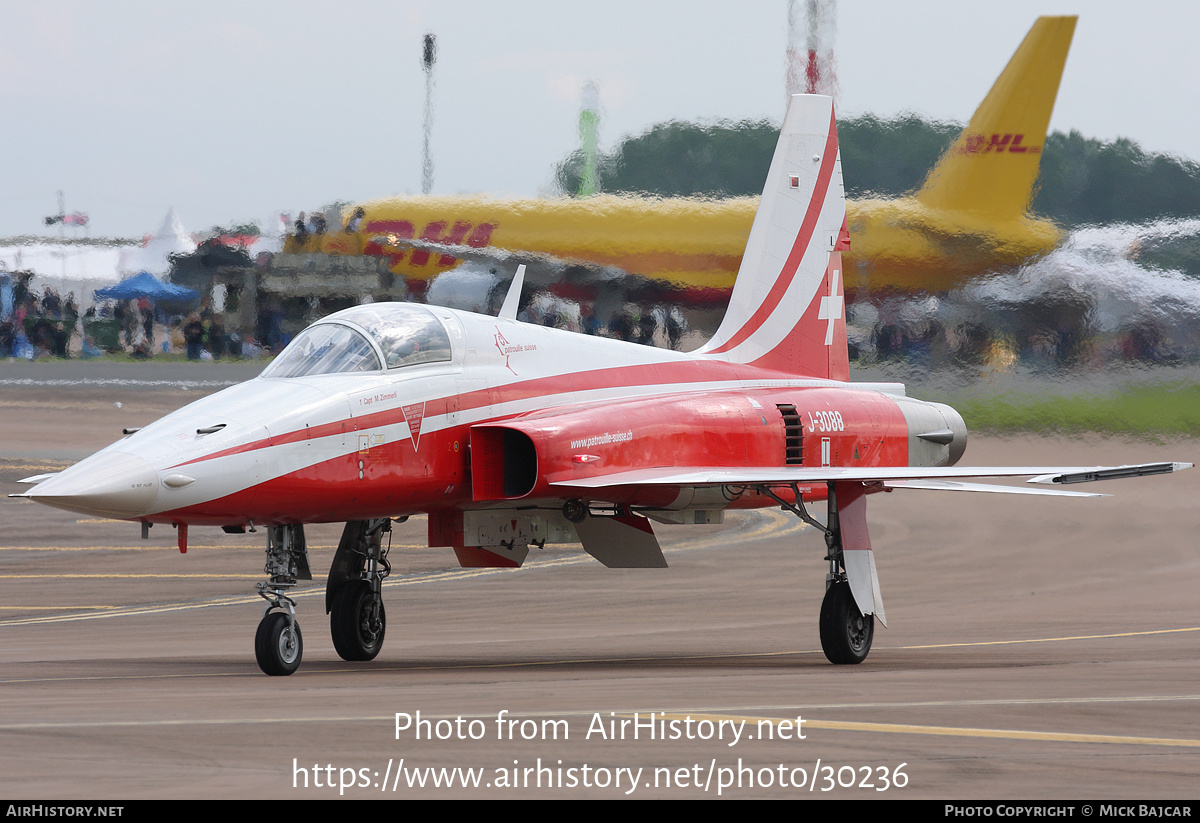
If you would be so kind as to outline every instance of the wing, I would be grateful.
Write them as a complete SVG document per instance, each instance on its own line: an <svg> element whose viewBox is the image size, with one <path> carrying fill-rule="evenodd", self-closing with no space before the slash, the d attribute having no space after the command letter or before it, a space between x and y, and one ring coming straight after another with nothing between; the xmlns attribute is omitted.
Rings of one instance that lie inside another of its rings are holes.
<svg viewBox="0 0 1200 823"><path fill-rule="evenodd" d="M481 266L503 266L507 271L524 264L527 268L526 280L533 285L543 288L559 283L568 272L573 280L582 279L592 284L607 283L631 276L641 280L647 279L619 268L600 266L594 260L567 258L524 250L509 250L492 246L479 247L457 244L447 244L413 238L399 238L386 235L377 235L370 239L385 246L402 247L425 251Z"/></svg>
<svg viewBox="0 0 1200 823"><path fill-rule="evenodd" d="M838 481L858 481L894 488L1075 496L1104 496L1098 494L960 482L961 478L1032 477L1028 482L1045 485L1068 484L1170 473L1192 467L1191 463L1174 462L1129 465L1114 467L859 467L746 467L742 468L710 467L681 468L667 467L633 470L551 483L551 485L584 489L604 489L620 486L788 486L801 483L824 483Z"/></svg>

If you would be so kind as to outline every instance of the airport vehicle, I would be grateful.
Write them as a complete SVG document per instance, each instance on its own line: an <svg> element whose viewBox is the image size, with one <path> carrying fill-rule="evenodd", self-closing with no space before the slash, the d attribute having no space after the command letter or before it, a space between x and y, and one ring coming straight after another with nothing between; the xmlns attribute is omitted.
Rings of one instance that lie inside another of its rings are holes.
<svg viewBox="0 0 1200 823"><path fill-rule="evenodd" d="M327 252L386 255L391 271L419 291L429 279L464 262L529 264L542 284L554 280L566 267L597 267L609 279L614 270L634 275L647 286L695 303L727 301L757 207L757 199L664 199L603 195L590 198L506 200L481 197L399 197L363 203L360 233L327 235L311 244ZM873 198L849 203L849 226L856 243L846 254L847 288L853 292L865 283L872 292L947 291L984 272L1016 265L1056 248L1065 235L1054 223L1027 214L1054 103L1076 22L1076 17L1039 17L961 134L931 171L923 187L912 196L894 199Z"/></svg>
<svg viewBox="0 0 1200 823"><path fill-rule="evenodd" d="M257 585L268 606L256 636L256 659L267 674L291 674L302 660L302 637L289 589L310 576L304 523L347 522L329 573L325 599L335 647L345 660L372 660L380 651L387 623L380 585L391 571L383 539L393 519L427 512L430 546L452 546L462 566L520 566L532 545L573 541L609 568L666 566L651 523L720 523L727 508L782 506L824 534L828 555L827 590L819 619L822 647L834 663L859 663L871 648L875 617L885 618L865 516L868 494L894 488L1077 495L1050 485L1169 472L1186 466L1170 463L1117 467L954 467L967 443L963 418L949 406L907 398L901 384L849 384L841 256L849 241L833 105L829 98L799 95L790 104L727 315L712 340L694 353L681 353L521 323L515 319L522 277L519 271L497 318L408 303L365 304L330 315L302 332L260 377L192 403L56 475L37 476L23 497L66 510L175 527L184 551L190 526L220 526L231 533L266 528L268 580ZM964 484L963 477L1033 475L1038 487ZM826 521L808 513L809 503L825 500Z"/></svg>

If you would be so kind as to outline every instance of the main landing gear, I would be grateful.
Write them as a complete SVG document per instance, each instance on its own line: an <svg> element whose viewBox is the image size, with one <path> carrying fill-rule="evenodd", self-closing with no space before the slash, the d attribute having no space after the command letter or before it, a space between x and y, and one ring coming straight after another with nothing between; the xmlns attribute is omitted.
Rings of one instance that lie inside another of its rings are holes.
<svg viewBox="0 0 1200 823"><path fill-rule="evenodd" d="M829 482L828 487L828 524L822 524L807 513L799 488L794 483L791 487L795 500L794 504L781 497L768 487L759 485L757 491L776 500L782 508L791 512L824 534L828 552L825 558L830 565L826 578L826 593L821 606L819 625L822 648L827 659L834 664L858 664L867 658L873 640L874 616L862 614L854 598L846 571L835 483Z"/></svg>
<svg viewBox="0 0 1200 823"><path fill-rule="evenodd" d="M335 649L341 658L348 661L368 661L374 659L382 648L386 626L386 614L381 594L382 581L391 573L387 557L388 549L383 546L383 535L391 532L391 519L383 519L347 522L329 573L326 594L326 609L330 616L331 634Z"/></svg>
<svg viewBox="0 0 1200 823"><path fill-rule="evenodd" d="M860 664L869 653L873 637L874 620L872 615L862 615L855 602L848 583L844 578L829 585L822 603L820 618L820 636L824 653L831 662L837 664Z"/></svg>
<svg viewBox="0 0 1200 823"><path fill-rule="evenodd" d="M261 670L268 675L276 676L291 675L299 667L303 654L303 638L296 618L294 600L287 596L288 590L295 587L298 580L311 580L304 534L303 525L271 526L268 535L267 558L264 570L270 577L269 581L256 583L256 590L268 603L256 634L255 643L256 659Z"/></svg>

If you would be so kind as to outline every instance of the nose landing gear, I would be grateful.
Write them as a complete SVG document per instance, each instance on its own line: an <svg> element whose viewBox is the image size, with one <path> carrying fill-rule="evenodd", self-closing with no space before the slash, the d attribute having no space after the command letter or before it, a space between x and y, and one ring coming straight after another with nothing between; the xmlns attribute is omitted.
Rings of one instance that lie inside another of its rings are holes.
<svg viewBox="0 0 1200 823"><path fill-rule="evenodd" d="M262 581L256 584L256 591L269 603L256 633L255 644L256 659L261 670L270 676L285 676L294 673L299 667L303 654L303 638L295 613L295 603L286 592L296 586L298 580L312 580L302 525L272 526L268 534L267 559L264 570L270 577L269 581Z"/></svg>

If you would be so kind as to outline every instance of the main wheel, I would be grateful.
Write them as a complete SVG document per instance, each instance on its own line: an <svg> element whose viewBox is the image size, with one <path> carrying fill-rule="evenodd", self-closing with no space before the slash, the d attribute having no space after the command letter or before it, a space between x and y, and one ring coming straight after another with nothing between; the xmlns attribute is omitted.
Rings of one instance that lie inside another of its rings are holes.
<svg viewBox="0 0 1200 823"><path fill-rule="evenodd" d="M848 582L840 581L829 587L823 600L820 617L820 634L823 650L827 658L834 664L860 664L868 655L873 640L873 616L861 614L855 602Z"/></svg>
<svg viewBox="0 0 1200 823"><path fill-rule="evenodd" d="M263 672L272 676L285 676L294 673L301 663L303 648L302 634L298 622L293 626L287 614L280 612L270 612L263 618L258 627L255 640L255 653L258 664Z"/></svg>
<svg viewBox="0 0 1200 823"><path fill-rule="evenodd" d="M347 583L335 595L330 614L331 633L335 649L341 658L348 661L365 661L374 659L380 651L383 643L386 626L386 614L382 600L375 598L369 583L360 580Z"/></svg>

